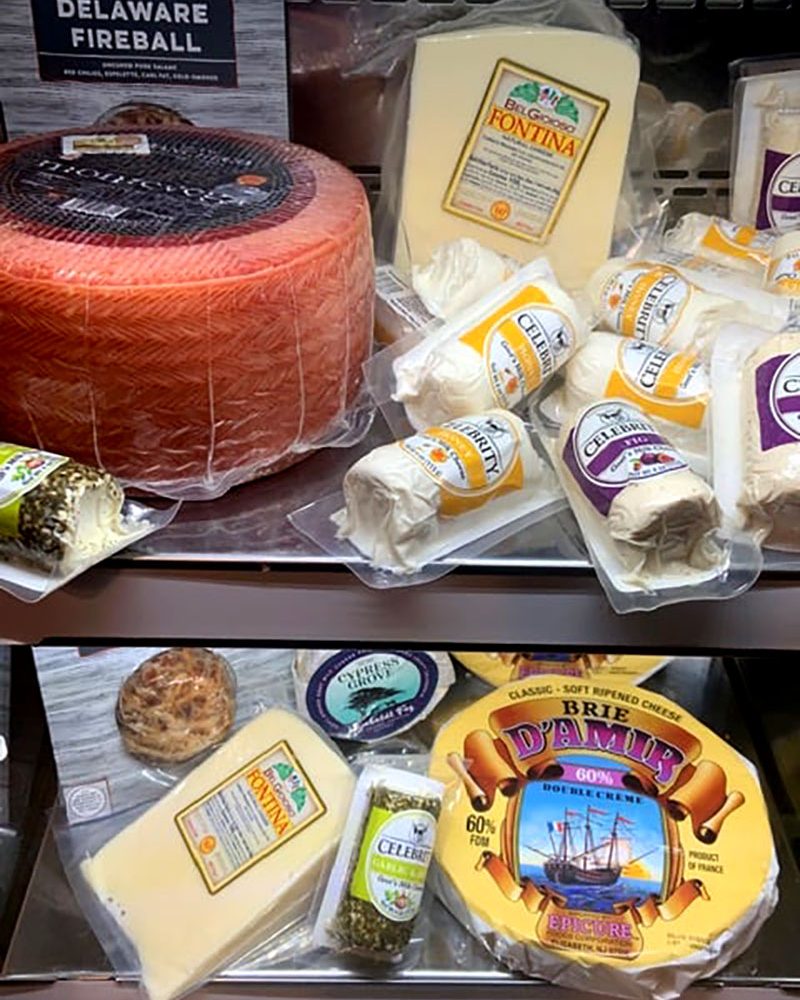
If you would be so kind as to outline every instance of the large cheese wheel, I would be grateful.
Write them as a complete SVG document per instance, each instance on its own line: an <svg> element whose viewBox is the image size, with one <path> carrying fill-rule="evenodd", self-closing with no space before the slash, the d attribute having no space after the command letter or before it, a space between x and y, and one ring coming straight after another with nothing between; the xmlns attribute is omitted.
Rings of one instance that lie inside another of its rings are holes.
<svg viewBox="0 0 800 1000"><path fill-rule="evenodd" d="M239 483L289 464L342 425L369 349L372 323L373 267L368 205L361 184L346 169L314 152L281 141L234 132L176 126L116 132L54 134L15 142L0 151L0 345L5 366L0 400L0 432L4 439L39 446L109 470L129 483L178 497L210 498Z"/></svg>

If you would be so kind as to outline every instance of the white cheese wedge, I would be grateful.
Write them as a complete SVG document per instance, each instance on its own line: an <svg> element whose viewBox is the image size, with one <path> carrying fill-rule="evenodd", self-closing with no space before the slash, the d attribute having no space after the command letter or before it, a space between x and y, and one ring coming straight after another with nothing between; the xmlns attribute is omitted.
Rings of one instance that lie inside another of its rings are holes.
<svg viewBox="0 0 800 1000"><path fill-rule="evenodd" d="M525 266L492 292L393 362L396 384L394 399L403 403L409 422L417 431L455 417L478 413L494 407L513 408L536 390L567 361L586 336L586 324L576 303L547 275L542 261Z"/></svg>
<svg viewBox="0 0 800 1000"><path fill-rule="evenodd" d="M629 139L639 72L639 56L627 39L594 32L521 24L441 33L418 39L415 45L394 262L404 269L426 262L440 242L467 236L522 262L547 254L560 281L569 289L581 288L609 252Z"/></svg>
<svg viewBox="0 0 800 1000"><path fill-rule="evenodd" d="M151 1000L170 1000L199 985L216 971L280 928L306 908L323 862L335 851L349 806L355 780L347 764L311 726L286 710L271 709L255 718L163 798L80 866L86 881L138 953L143 984Z"/></svg>
<svg viewBox="0 0 800 1000"><path fill-rule="evenodd" d="M745 449L741 507L749 524L764 531L766 546L800 550L800 333L785 333L772 338L752 354L745 365L744 379Z"/></svg>
<svg viewBox="0 0 800 1000"><path fill-rule="evenodd" d="M532 511L546 499L555 500L560 494L551 471L533 448L525 425L509 411L491 410L483 414L456 419L397 442L374 449L351 467L343 482L346 507L333 516L341 538L347 539L376 566L398 573L408 573Z"/></svg>

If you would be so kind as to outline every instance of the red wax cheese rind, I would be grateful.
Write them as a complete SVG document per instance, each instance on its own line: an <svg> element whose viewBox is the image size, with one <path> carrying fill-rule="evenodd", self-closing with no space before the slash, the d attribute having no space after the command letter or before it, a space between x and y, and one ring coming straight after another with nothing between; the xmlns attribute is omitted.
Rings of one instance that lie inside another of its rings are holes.
<svg viewBox="0 0 800 1000"><path fill-rule="evenodd" d="M144 137L148 152L111 152L90 148L74 156L74 132L21 140L0 151L0 344L5 360L5 390L0 401L0 424L7 439L43 447L107 469L130 484L178 497L211 498L237 484L289 464L344 424L346 409L355 397L372 336L373 270L369 211L363 187L347 170L315 152L277 140L228 131L173 126L124 131L98 131L90 135Z"/></svg>

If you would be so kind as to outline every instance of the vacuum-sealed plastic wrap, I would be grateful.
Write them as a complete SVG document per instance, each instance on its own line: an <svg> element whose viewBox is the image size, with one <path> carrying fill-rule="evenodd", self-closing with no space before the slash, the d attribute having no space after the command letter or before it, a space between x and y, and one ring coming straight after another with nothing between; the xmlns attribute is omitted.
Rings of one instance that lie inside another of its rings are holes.
<svg viewBox="0 0 800 1000"><path fill-rule="evenodd" d="M401 342L393 352L377 356L370 364L368 377L374 396L380 405L389 397L402 404L409 424L417 431L456 418L498 407L511 409L526 399L568 360L586 336L586 319L577 302L560 288L543 260L524 267L470 307L462 311L433 334L409 347ZM402 431L389 408L383 408L395 431Z"/></svg>
<svg viewBox="0 0 800 1000"><path fill-rule="evenodd" d="M749 945L776 906L778 867L766 805L754 766L677 704L655 693L621 684L548 677L524 679L504 686L473 703L440 730L432 751L430 775L447 785L436 839L434 886L447 907L494 956L513 969L572 989L646 1000L673 1000L697 978L713 976Z"/></svg>
<svg viewBox="0 0 800 1000"><path fill-rule="evenodd" d="M595 312L604 328L626 336L666 346L673 350L703 351L710 346L718 321L730 307L730 303L720 296L706 292L695 285L670 265L649 260L634 261L618 258L609 260L594 273L587 289Z"/></svg>
<svg viewBox="0 0 800 1000"><path fill-rule="evenodd" d="M579 289L610 251L620 191L625 199L624 226L635 228L643 207L635 179L637 147L630 142L640 65L638 52L620 20L602 3L591 0L504 0L468 9L466 14L422 31L401 30L384 43L404 75L392 116L377 216L377 239L380 253L407 270L428 260L438 243L470 236L501 254L525 262L546 253L565 288ZM441 95L448 94L445 114Z"/></svg>
<svg viewBox="0 0 800 1000"><path fill-rule="evenodd" d="M772 548L800 551L800 332L787 332L771 337L763 331L732 323L722 331L712 360L714 480L724 513L731 524L749 531L759 543Z"/></svg>
<svg viewBox="0 0 800 1000"><path fill-rule="evenodd" d="M740 225L716 216L709 216L694 212L685 214L671 230L665 234L663 241L666 248L692 255L697 255L727 267L763 278L775 239L772 233L761 233L753 227Z"/></svg>
<svg viewBox="0 0 800 1000"><path fill-rule="evenodd" d="M793 231L780 236L775 242L772 248L766 278L766 288L775 294L800 299L800 233Z"/></svg>
<svg viewBox="0 0 800 1000"><path fill-rule="evenodd" d="M695 466L705 462L708 449L707 419L710 397L708 374L703 360L691 351L675 351L644 341L595 330L565 366L563 388L554 392L555 402L549 397L541 406L560 423L577 410L601 399L615 397L628 399L644 411L657 429L664 432Z"/></svg>
<svg viewBox="0 0 800 1000"><path fill-rule="evenodd" d="M203 983L217 971L308 911L323 867L335 851L349 811L355 779L347 763L313 726L284 709L270 709L253 719L147 811L121 829L101 847L81 856L80 839L92 833L84 827L67 827L65 851L73 850L72 873L88 918L116 969L139 971L149 1000L175 1000Z"/></svg>
<svg viewBox="0 0 800 1000"><path fill-rule="evenodd" d="M448 654L430 651L366 650L297 650L293 671L298 710L308 717L332 737L368 743L382 741L405 731L428 716L445 695L456 679Z"/></svg>
<svg viewBox="0 0 800 1000"><path fill-rule="evenodd" d="M222 742L268 707L295 708L291 669L295 651L235 648L42 647L33 651L42 698L46 710L66 823L74 826L126 813L152 802L186 776Z"/></svg>
<svg viewBox="0 0 800 1000"><path fill-rule="evenodd" d="M586 653L561 653L544 651L509 652L453 652L453 656L469 670L494 687L525 678L537 678L543 675L558 675L577 678L590 679L598 683L610 681L637 684L641 683L657 671L671 662L671 657Z"/></svg>
<svg viewBox="0 0 800 1000"><path fill-rule="evenodd" d="M792 230L800 219L800 200L797 193L797 180L800 175L800 73L795 69L782 72L764 72L765 66L757 74L745 76L737 81L734 93L734 139L731 164L731 216L739 223L762 229Z"/></svg>
<svg viewBox="0 0 800 1000"><path fill-rule="evenodd" d="M289 518L295 527L331 553L340 557L369 585L381 588L427 582L443 575L456 566L460 557L472 556L561 508L564 498L549 464L537 449L528 426L509 411L491 410L481 414L460 418L373 450L354 464L344 477L343 491L294 512Z"/></svg>
<svg viewBox="0 0 800 1000"><path fill-rule="evenodd" d="M7 359L0 422L11 439L67 454L78 461L101 466L128 484L178 498L214 498L234 485L288 465L321 444L352 442L364 423L352 414L372 336L374 281L369 211L363 186L345 168L310 150L273 139L231 131L167 126L38 136L6 145L0 152L0 311L0 344Z"/></svg>
<svg viewBox="0 0 800 1000"><path fill-rule="evenodd" d="M180 647L159 652L142 663L125 680L119 690L115 714L122 742L127 753L149 763L161 764L182 763L219 744L228 736L233 725L236 709L236 680L230 664L222 655L203 648Z"/></svg>
<svg viewBox="0 0 800 1000"><path fill-rule="evenodd" d="M382 261L376 267L375 280L375 339L381 344L389 345L413 335L419 335L439 327L442 321L432 314L408 280L392 265Z"/></svg>
<svg viewBox="0 0 800 1000"><path fill-rule="evenodd" d="M175 505L168 509L155 509L144 503L128 501L119 483L107 472L81 464L61 455L13 444L0 443L0 588L25 601L39 600L95 564L168 524L178 509Z"/></svg>
<svg viewBox="0 0 800 1000"><path fill-rule="evenodd" d="M432 313L443 320L450 320L461 311L489 294L512 275L519 265L515 262L480 244L477 240L465 237L437 246L427 264L413 266L412 271L412 285Z"/></svg>
<svg viewBox="0 0 800 1000"><path fill-rule="evenodd" d="M368 764L359 777L335 862L321 902L314 932L314 944L337 952L386 963L409 962L416 921L423 903L429 864L432 858L444 786L439 782L406 770Z"/></svg>
<svg viewBox="0 0 800 1000"><path fill-rule="evenodd" d="M615 611L649 610L676 601L731 597L754 584L761 567L760 553L746 536L734 542L720 532L721 514L713 491L706 481L690 469L680 452L657 430L641 409L623 399L611 399L582 408L564 424L554 449L554 460L561 482L584 537L593 565Z"/></svg>

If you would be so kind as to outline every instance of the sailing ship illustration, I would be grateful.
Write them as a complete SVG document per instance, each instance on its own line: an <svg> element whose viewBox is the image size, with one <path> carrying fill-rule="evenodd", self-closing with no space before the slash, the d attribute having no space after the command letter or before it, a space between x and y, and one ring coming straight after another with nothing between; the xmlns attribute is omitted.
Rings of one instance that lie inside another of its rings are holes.
<svg viewBox="0 0 800 1000"><path fill-rule="evenodd" d="M598 821L594 817L605 817L609 813L588 805L584 814L565 808L563 821L547 823L552 851L548 854L534 847L528 848L544 857L543 868L545 876L551 882L563 885L610 886L616 884L621 874L636 871L640 862L650 851L632 858L631 842L626 835L636 823L617 812L614 817L609 834L597 840L592 826ZM582 848L575 848L582 833Z"/></svg>

